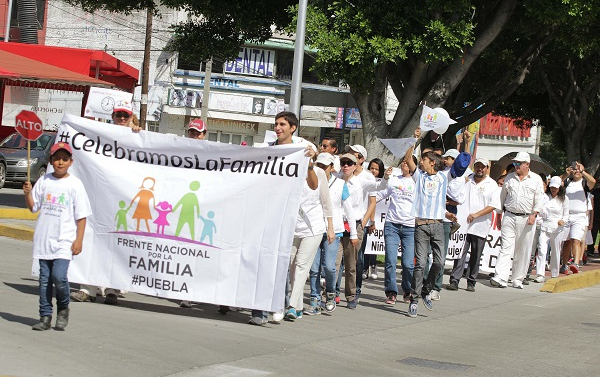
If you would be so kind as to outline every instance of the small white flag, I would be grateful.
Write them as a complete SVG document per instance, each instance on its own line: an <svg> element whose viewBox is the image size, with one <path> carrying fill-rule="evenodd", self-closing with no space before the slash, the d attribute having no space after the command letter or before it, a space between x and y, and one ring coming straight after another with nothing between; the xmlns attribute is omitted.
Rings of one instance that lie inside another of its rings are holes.
<svg viewBox="0 0 600 377"><path fill-rule="evenodd" d="M422 132L425 132L438 129L443 132L435 132L442 134L446 131L449 125L457 123L457 122L451 119L446 111L442 108L437 108L433 109L425 105L424 104L422 114L420 120L420 127Z"/></svg>
<svg viewBox="0 0 600 377"><path fill-rule="evenodd" d="M406 152L410 147L410 146L414 145L417 139L412 137L411 138L393 139L379 139L390 151L393 155L399 158L403 158L405 156Z"/></svg>

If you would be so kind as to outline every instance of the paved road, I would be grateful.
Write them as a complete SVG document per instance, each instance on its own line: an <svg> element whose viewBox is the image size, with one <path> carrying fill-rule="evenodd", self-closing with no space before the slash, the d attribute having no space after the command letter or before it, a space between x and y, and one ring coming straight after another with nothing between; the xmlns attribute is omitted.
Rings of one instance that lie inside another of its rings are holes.
<svg viewBox="0 0 600 377"><path fill-rule="evenodd" d="M0 208L26 208L25 202L23 196L23 192L20 184L11 183L7 182L4 187L0 191Z"/></svg>
<svg viewBox="0 0 600 377"><path fill-rule="evenodd" d="M340 306L331 316L306 317L293 323L271 324L263 328L247 325L248 312L236 312L220 317L213 305L198 305L191 309L180 309L176 302L128 293L119 307L103 305L101 299L96 303L72 303L71 323L66 331L33 332L30 327L37 319L37 282L29 276L31 264L31 243L1 237L2 262L0 266L0 375L80 377L84 376L143 377L166 376L190 377L205 376L316 376L500 376L596 376L600 367L598 340L600 333L600 286L558 294L539 293L539 285L526 286L524 290L491 288L485 284L478 284L476 293L442 291L442 300L434 303L434 311L428 312L422 308L417 319L405 317L406 305L386 306L383 302L381 280L368 281L359 308L353 311Z"/></svg>

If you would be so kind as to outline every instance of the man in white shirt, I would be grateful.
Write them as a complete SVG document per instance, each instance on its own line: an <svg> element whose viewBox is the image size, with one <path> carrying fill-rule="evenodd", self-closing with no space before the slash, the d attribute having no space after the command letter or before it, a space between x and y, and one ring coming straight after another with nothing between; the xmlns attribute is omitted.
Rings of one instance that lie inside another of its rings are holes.
<svg viewBox="0 0 600 377"><path fill-rule="evenodd" d="M450 282L446 289L451 290L457 290L459 282L463 274L466 262L466 255L470 249L470 256L467 275L467 291L474 292L481 257L489 231L491 227L492 213L495 209L500 209L500 202L498 192L499 188L496 182L488 176L490 164L488 160L484 158L476 158L474 166L474 173L469 178L466 185L466 198L463 205L467 207L468 216L467 221L468 225L466 241L460 259L454 260L454 266L450 278Z"/></svg>
<svg viewBox="0 0 600 377"><path fill-rule="evenodd" d="M519 152L513 159L515 171L507 175L500 194L501 206L504 210L501 225L501 237L502 247L497 258L494 276L490 281L491 286L506 288L512 263L512 283L514 288L523 289L522 282L526 275L533 238L536 218L544 202L543 182L539 175L529 170L530 158L528 152Z"/></svg>

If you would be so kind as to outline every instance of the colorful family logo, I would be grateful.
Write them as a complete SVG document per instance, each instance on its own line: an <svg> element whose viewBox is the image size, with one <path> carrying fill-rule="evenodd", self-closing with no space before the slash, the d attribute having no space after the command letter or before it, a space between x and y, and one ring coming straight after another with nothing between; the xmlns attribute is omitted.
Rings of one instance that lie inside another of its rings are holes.
<svg viewBox="0 0 600 377"><path fill-rule="evenodd" d="M204 243L204 239L208 238L208 244L212 245L214 232L216 234L216 226L213 220L215 216L214 211L209 211L206 218L201 215L200 206L196 192L200 189L200 182L192 181L189 185L190 192L184 194L174 206L167 201L156 202L155 193L156 180L152 177L144 177L138 192L131 200L128 207L124 200L119 201L119 209L115 215L116 231L128 231L128 213L134 206L135 208L131 218L136 220L135 232L140 232L140 228L143 224L147 233L152 233L149 221L156 225L154 234L165 235L165 229L171 226L168 217L179 214L175 231L175 237L179 237L186 226L193 241L195 239L195 227L197 219L201 220L203 224L202 233L199 240ZM153 217L152 209L158 214Z"/></svg>
<svg viewBox="0 0 600 377"><path fill-rule="evenodd" d="M61 193L58 197L53 195L52 193L48 192L46 196L43 199L43 203L46 203L55 204L67 206L69 203L64 193Z"/></svg>

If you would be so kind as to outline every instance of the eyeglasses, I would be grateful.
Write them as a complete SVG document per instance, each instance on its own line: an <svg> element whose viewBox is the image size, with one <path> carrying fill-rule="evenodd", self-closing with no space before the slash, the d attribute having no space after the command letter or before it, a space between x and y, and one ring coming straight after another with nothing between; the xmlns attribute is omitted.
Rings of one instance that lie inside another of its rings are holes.
<svg viewBox="0 0 600 377"><path fill-rule="evenodd" d="M115 112L114 115L117 118L128 118L132 115L126 112Z"/></svg>
<svg viewBox="0 0 600 377"><path fill-rule="evenodd" d="M347 160L342 160L344 161L340 161L340 165L343 166L351 166L355 165L355 162Z"/></svg>
<svg viewBox="0 0 600 377"><path fill-rule="evenodd" d="M513 162L513 165L516 167L518 167L522 165L522 162Z"/></svg>

